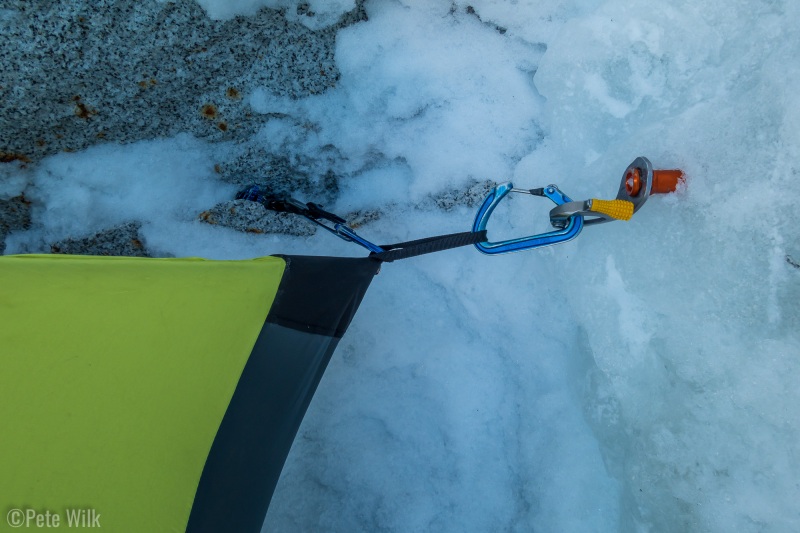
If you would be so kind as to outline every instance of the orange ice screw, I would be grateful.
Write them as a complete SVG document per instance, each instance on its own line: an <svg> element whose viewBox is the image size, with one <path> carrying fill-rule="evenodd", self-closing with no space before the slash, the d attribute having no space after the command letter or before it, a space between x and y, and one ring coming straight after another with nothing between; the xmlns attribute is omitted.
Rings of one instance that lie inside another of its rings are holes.
<svg viewBox="0 0 800 533"><path fill-rule="evenodd" d="M670 170L653 170L653 181L651 189L651 194L662 194L674 192L680 182L684 181L684 174L682 170L676 169Z"/></svg>

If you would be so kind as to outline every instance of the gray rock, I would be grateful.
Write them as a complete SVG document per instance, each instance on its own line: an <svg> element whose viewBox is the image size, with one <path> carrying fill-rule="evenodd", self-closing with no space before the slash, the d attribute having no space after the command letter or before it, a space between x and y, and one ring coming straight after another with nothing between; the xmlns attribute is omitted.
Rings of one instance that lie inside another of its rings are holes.
<svg viewBox="0 0 800 533"><path fill-rule="evenodd" d="M466 190L456 190L444 191L436 195L430 198L438 208L448 212L457 206L478 207L488 194L497 184L492 181L486 180L484 181L473 181Z"/></svg>
<svg viewBox="0 0 800 533"><path fill-rule="evenodd" d="M327 163L314 155L290 160L283 154L269 153L246 142L271 116L252 113L246 99L253 88L266 88L281 97L298 98L323 92L336 84L340 76L334 60L336 30L367 18L361 1L334 26L314 31L299 23L289 22L282 11L262 9L254 16L222 21L210 20L194 0L163 2L155 0L56 0L45 2L0 0L0 163L19 161L33 167L43 157L62 151L77 151L101 142L131 142L187 132L210 141L241 141L239 155L217 165L222 180L243 185L255 182L284 195L308 194L310 200L327 203L337 196L337 180ZM11 226L0 224L0 244ZM243 220L231 223L233 227L255 227ZM137 249L124 246L118 249L126 254L138 253ZM63 241L71 248L78 241ZM300 5L298 15L309 7Z"/></svg>
<svg viewBox="0 0 800 533"><path fill-rule="evenodd" d="M18 196L7 200L0 199L0 255L5 251L5 238L10 231L24 229L29 229L31 222L30 203L22 196Z"/></svg>
<svg viewBox="0 0 800 533"><path fill-rule="evenodd" d="M251 113L245 99L254 87L266 87L277 95L297 98L322 92L335 85L340 75L333 60L336 29L366 17L361 7L343 17L339 24L314 32L301 24L288 22L281 11L262 9L256 16L223 21L210 20L194 0L161 3L154 0L55 0L44 2L0 0L0 153L17 154L34 162L51 153L79 150L102 141L130 142L186 132L212 140L245 140L268 118Z"/></svg>
<svg viewBox="0 0 800 533"><path fill-rule="evenodd" d="M249 233L274 233L301 236L309 236L315 234L316 228L313 223L298 215L287 213L280 213L267 210L264 206L256 202L244 200L235 200L228 202L223 202L204 212L200 216L200 220L209 224L222 226Z"/></svg>
<svg viewBox="0 0 800 533"><path fill-rule="evenodd" d="M139 232L141 225L137 222L131 222L104 230L94 235L85 238L67 239L58 242L51 245L51 253L62 254L143 257L151 257Z"/></svg>

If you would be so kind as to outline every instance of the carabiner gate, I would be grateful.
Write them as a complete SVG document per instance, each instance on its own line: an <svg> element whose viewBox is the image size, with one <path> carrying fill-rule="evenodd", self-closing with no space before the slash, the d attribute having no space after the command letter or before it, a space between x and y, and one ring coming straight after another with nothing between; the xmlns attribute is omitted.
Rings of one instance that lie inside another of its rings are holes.
<svg viewBox="0 0 800 533"><path fill-rule="evenodd" d="M475 247L481 252L488 255L507 253L563 243L576 237L583 230L584 221L582 216L572 216L563 228L553 231L520 238L494 242L476 243ZM528 194L547 197L557 205L561 205L573 201L553 185L537 189L516 189L510 181L497 186L487 197L479 210L471 231L476 232L485 230L492 213L502 199L511 192Z"/></svg>

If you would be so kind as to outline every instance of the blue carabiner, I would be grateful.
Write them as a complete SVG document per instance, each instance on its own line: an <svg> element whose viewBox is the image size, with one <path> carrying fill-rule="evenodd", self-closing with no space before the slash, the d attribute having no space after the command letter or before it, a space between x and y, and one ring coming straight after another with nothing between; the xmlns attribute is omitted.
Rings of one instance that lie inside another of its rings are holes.
<svg viewBox="0 0 800 533"><path fill-rule="evenodd" d="M563 243L576 237L583 230L584 221L582 216L572 216L564 228L549 232L515 239L493 242L485 242L474 245L481 252L488 255L507 253ZM510 181L497 186L487 197L479 210L474 223L472 232L476 232L485 230L492 213L501 200L511 192L531 194L547 197L557 205L561 205L573 201L552 184L540 189L515 189Z"/></svg>
<svg viewBox="0 0 800 533"><path fill-rule="evenodd" d="M385 251L381 246L376 245L360 236L351 228L343 224L334 224L334 231L323 225L324 228L327 229L346 241L353 242L361 246L374 253L380 253Z"/></svg>

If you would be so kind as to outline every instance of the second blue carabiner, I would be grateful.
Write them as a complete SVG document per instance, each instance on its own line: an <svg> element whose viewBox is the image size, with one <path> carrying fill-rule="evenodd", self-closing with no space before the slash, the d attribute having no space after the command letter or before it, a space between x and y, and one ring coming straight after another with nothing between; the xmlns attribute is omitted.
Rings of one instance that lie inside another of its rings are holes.
<svg viewBox="0 0 800 533"><path fill-rule="evenodd" d="M485 242L474 245L481 252L488 255L507 253L525 250L567 242L577 236L583 228L584 222L582 216L575 216L570 218L565 227L549 232L519 238L493 242ZM561 205L573 201L558 189L554 184L540 189L515 189L510 181L496 186L484 201L476 216L472 232L485 231L492 213L502 199L512 192L529 194L547 197L557 205Z"/></svg>

